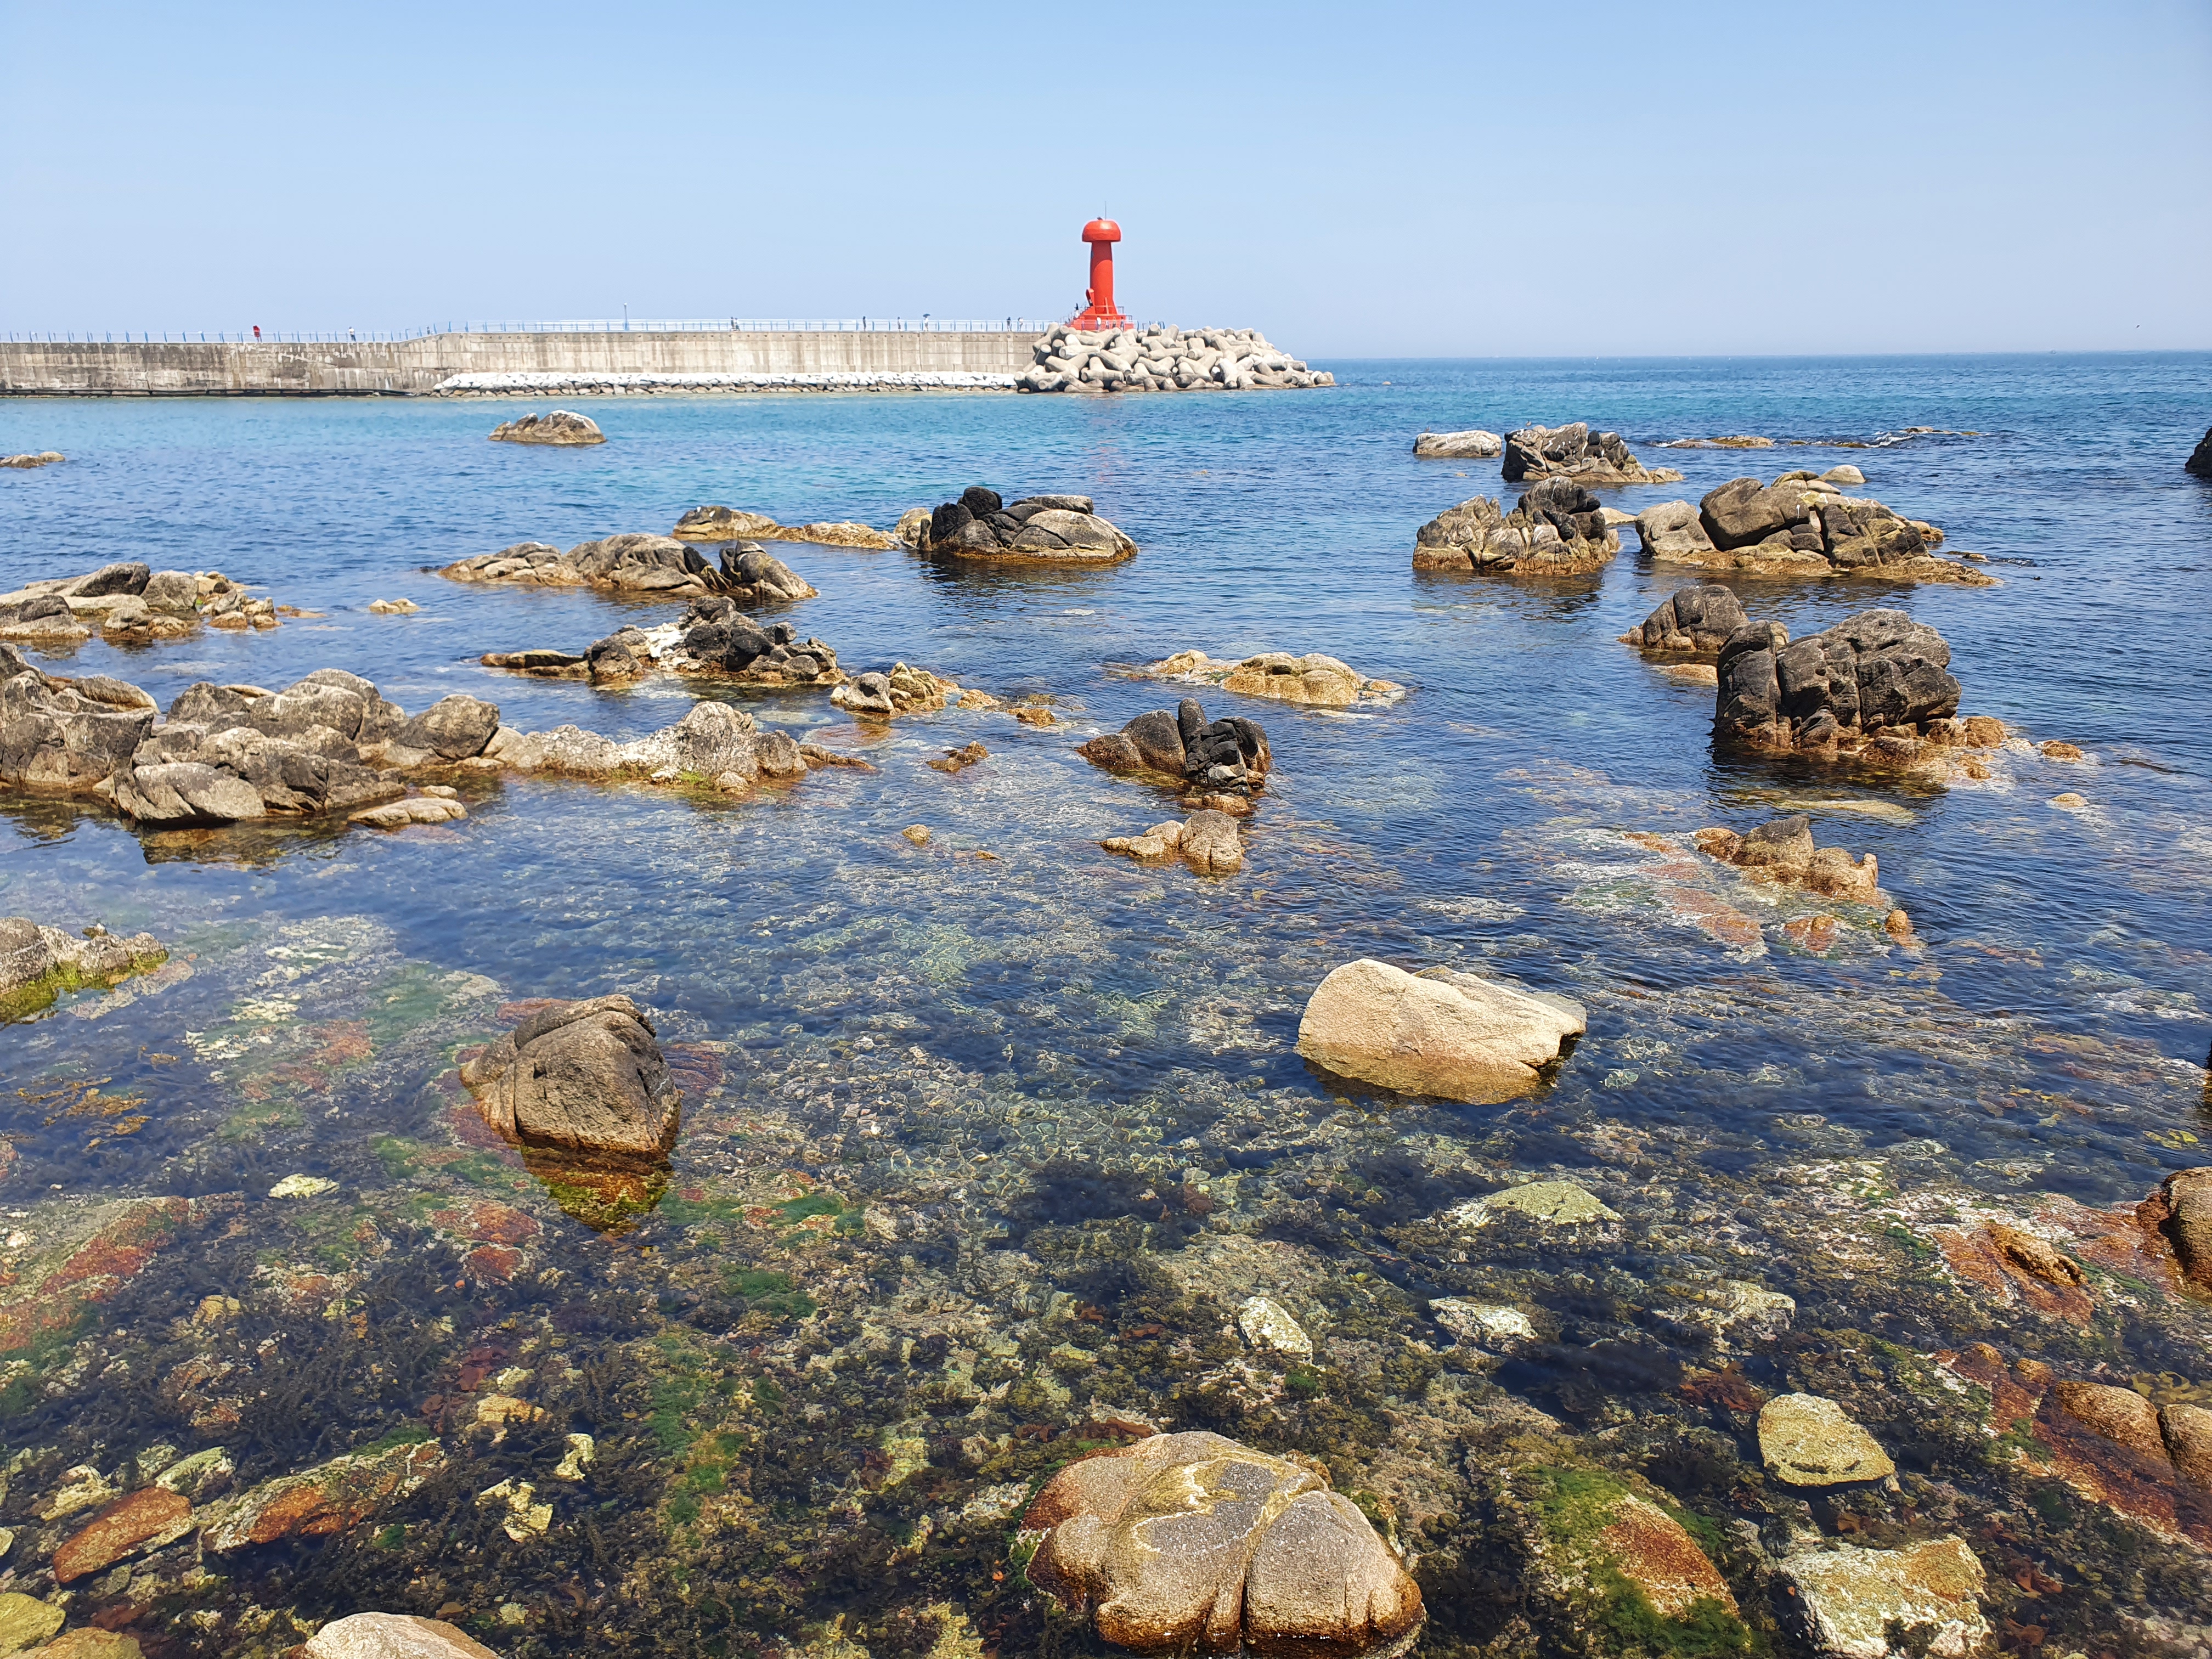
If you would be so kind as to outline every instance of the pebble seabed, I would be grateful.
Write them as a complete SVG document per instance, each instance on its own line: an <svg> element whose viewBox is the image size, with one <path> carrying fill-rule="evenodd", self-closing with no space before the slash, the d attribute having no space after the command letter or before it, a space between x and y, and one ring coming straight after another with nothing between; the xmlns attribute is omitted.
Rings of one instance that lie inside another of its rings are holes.
<svg viewBox="0 0 2212 1659"><path fill-rule="evenodd" d="M13 799L0 910L158 934L163 965L0 1030L9 1127L0 1146L0 1586L135 1640L150 1659L286 1655L327 1619L368 1608L444 1616L506 1655L1019 1656L1105 1650L1025 1581L1015 1527L1030 1495L1069 1460L1158 1427L1206 1429L1319 1462L1403 1556L1425 1596L1422 1655L1812 1654L1783 1559L1814 1542L1887 1549L1957 1535L1981 1563L1988 1650L2023 1655L2201 1656L2212 1638L2212 1498L2055 1415L2049 1378L2112 1382L2164 1404L2212 1404L2212 1310L2132 1225L2132 1205L2212 1141L2198 976L2209 890L2204 782L2118 740L2068 766L2014 739L1974 783L1817 775L1765 763L1655 772L1636 753L1653 733L1694 747L1711 690L1674 684L1610 641L1658 591L1624 573L1544 593L1472 577L1417 584L1425 648L1304 635L1191 639L1148 623L1125 661L1183 647L1326 649L1414 688L1402 704L1345 715L1209 696L1267 725L1278 770L1234 878L1110 860L1095 842L1172 813L1154 791L1092 773L1068 750L1181 688L990 676L1009 626L1048 631L1103 663L1097 608L1167 554L1105 477L1098 497L1146 546L1122 575L950 578L896 554L794 550L820 589L801 626L833 633L841 590L948 594L963 619L916 658L1000 694L1053 693L1058 728L959 709L860 730L827 707L747 706L874 762L734 804L706 789L457 778L468 818L380 836L326 823L139 835L81 805ZM686 1103L668 1182L619 1206L535 1174L479 1126L457 1065L548 997L622 992L652 1009ZM1590 1033L1537 1095L1485 1108L1376 1095L1311 1073L1290 1051L1304 996L1331 966L1362 955L1504 972L1583 1000ZM390 630L456 619L424 665L513 642L517 617L604 617L614 600L454 589L416 578L424 613L135 655L94 643L50 671L286 682L257 647L403 680L465 668L377 669ZM1824 800L1821 837L1875 848L1918 938L1702 859L1689 832L1793 808ZM1618 1492L1642 1492L1689 1528L1734 1595L1668 1617L1610 1568L1562 1581ZM1618 734L1583 744L1447 690L1480 623L1512 685L1570 651L1633 710ZM1822 1489L1786 1485L1761 1465L1759 1407L1791 1392L1833 1400L1896 1463L1893 1479ZM608 732L664 724L697 691L500 684L493 695ZM188 1497L184 1534L56 1555L131 1489ZM1532 1179L1575 1182L1601 1201L1552 1215L1462 1206ZM1304 1328L1310 1359L1248 1340L1237 1311L1264 1294ZM1393 583L1417 524L1469 486L1407 471ZM2051 1243L2079 1275L2039 1276L1993 1243L1992 1223ZM1445 859L1421 827L1479 799L1485 828ZM351 1453L392 1474L319 1474L313 1502L264 1486ZM1925 826L1942 814L1958 842L2003 849L1954 878ZM2030 589L2020 556L1999 595L1944 594L1944 623ZM951 778L923 761L980 738L989 758ZM2051 921L2023 862L2088 920ZM1479 422L1470 398L1389 428ZM1832 949L1804 948L1814 915L1839 915ZM483 466L475 410L449 438Z"/></svg>

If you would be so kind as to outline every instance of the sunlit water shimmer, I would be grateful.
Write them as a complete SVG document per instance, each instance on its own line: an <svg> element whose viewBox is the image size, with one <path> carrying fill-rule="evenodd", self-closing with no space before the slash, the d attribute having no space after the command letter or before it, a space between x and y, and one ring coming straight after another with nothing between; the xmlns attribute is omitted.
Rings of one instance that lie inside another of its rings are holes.
<svg viewBox="0 0 2212 1659"><path fill-rule="evenodd" d="M83 1465L118 1491L219 1445L203 1509L352 1449L435 1436L435 1474L318 1530L216 1551L204 1530L69 1581L67 1614L140 1635L149 1655L279 1653L339 1612L444 1610L503 1653L1083 1651L1006 1554L1023 1498L1121 1413L1318 1456L1407 1551L1431 1609L1424 1652L1577 1651L1494 1483L1538 1462L1607 1470L1708 1520L1752 1645L1807 1651L1777 1564L1815 1534L1887 1546L1956 1532L1982 1557L1993 1638L2016 1651L2147 1652L2204 1613L2212 1493L2146 1499L2069 1442L2011 1446L1967 1345L2172 1401L2212 1400L2212 1318L2164 1266L2098 1239L2171 1170L2212 1162L2212 488L2179 468L2212 410L2212 357L1337 363L1334 391L1201 397L787 396L599 400L603 447L532 450L483 440L521 401L15 401L0 404L0 452L59 448L67 464L0 477L0 589L121 559L224 574L321 617L125 651L94 641L45 667L121 677L167 701L198 679L280 687L322 665L362 672L411 713L455 690L496 701L508 726L641 735L708 694L873 762L733 804L652 787L540 781L465 783L466 821L383 836L330 823L154 836L82 804L7 800L0 914L158 935L167 967L1 1031L10 1220L0 1300L3 1589L54 1595L52 1555L94 1512L54 1503ZM1446 505L1501 489L1497 462L1414 460L1415 432L1582 419L1614 429L1685 483L1606 493L1629 512L1747 473L1856 462L1872 495L1987 559L1995 589L1741 584L1747 610L1808 634L1875 605L1902 606L1948 639L1965 706L2017 728L1985 781L1908 781L1715 753L1711 699L1616 642L1684 577L1627 550L1587 581L1414 574L1413 531ZM822 696L528 680L478 666L482 652L585 643L682 607L447 583L423 569L508 544L665 529L700 503L883 526L971 484L1089 494L1143 550L1106 570L969 572L896 552L776 547L821 592L784 613L856 672L904 659L998 695L1050 694L1059 729L956 710L862 732ZM578 1225L474 1124L452 1065L532 1000L623 994L650 1008L687 1090L670 1198L617 1238ZM1186 649L1324 651L1413 690L1384 711L1323 714L1212 694L1267 726L1277 766L1233 878L1129 864L1097 847L1170 815L1158 792L1091 769L1073 744L1186 693L1112 672ZM1363 956L1497 972L1583 1001L1590 1031L1539 1097L1504 1108L1347 1094L1293 1053L1300 1009L1331 967ZM1820 840L1874 854L1919 947L1827 901L1755 885L1688 848L1702 825L1748 826L1808 809ZM1757 1399L1798 1389L1840 1400L1896 1458L1900 1483L1806 1498L1760 1472ZM1453 1231L1452 1206L1531 1174L1580 1181L1620 1215L1598 1229ZM1979 1264L1987 1218L2036 1229L2087 1264L2087 1312ZM1522 1307L1538 1340L1500 1359L1435 1322L1446 1296ZM1262 1289L1308 1323L1313 1366L1244 1350L1230 1314ZM1861 441L1911 425L1967 431L1872 448L1652 451L1657 440L1727 433ZM1795 1297L1795 1322L1753 1335L1708 1308L1728 1280ZM507 1478L555 1506L543 1531L475 1495ZM1845 923L1826 955L1785 929L1826 908ZM477 1424L488 1395L526 1400L544 1419ZM954 776L923 763L974 739L989 759ZM582 1480L555 1476L575 1432L596 1437ZM293 1173L337 1183L312 1198L262 1196Z"/></svg>

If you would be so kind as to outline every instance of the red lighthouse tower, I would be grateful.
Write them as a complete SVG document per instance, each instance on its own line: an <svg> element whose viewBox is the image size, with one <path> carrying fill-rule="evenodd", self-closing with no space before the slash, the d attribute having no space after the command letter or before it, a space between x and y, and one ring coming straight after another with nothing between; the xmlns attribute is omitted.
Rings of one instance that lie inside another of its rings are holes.
<svg viewBox="0 0 2212 1659"><path fill-rule="evenodd" d="M1072 319L1071 326L1085 331L1128 326L1131 319L1117 308L1115 299L1112 245L1121 240L1121 234L1116 222L1102 217L1087 223L1082 232L1082 240L1090 246L1091 286L1086 293L1086 307Z"/></svg>

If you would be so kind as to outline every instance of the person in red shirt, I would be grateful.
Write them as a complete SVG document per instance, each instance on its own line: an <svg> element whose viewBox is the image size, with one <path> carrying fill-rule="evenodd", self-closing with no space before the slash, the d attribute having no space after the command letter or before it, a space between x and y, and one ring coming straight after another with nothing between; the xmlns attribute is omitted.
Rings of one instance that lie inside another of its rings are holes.
<svg viewBox="0 0 2212 1659"><path fill-rule="evenodd" d="M252 331L255 340L258 342L261 338L261 331L258 325L253 326Z"/></svg>

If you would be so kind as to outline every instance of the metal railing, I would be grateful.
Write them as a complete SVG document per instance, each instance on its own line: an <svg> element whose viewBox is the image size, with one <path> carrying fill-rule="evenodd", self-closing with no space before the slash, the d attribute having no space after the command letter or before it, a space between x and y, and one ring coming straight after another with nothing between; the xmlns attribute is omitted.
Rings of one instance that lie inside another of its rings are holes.
<svg viewBox="0 0 2212 1659"><path fill-rule="evenodd" d="M1018 317L998 319L925 318L646 319L633 319L531 321L454 321L405 331L349 330L200 331L9 331L7 341L21 343L398 343L441 334L579 333L831 332L1043 333L1059 320Z"/></svg>

